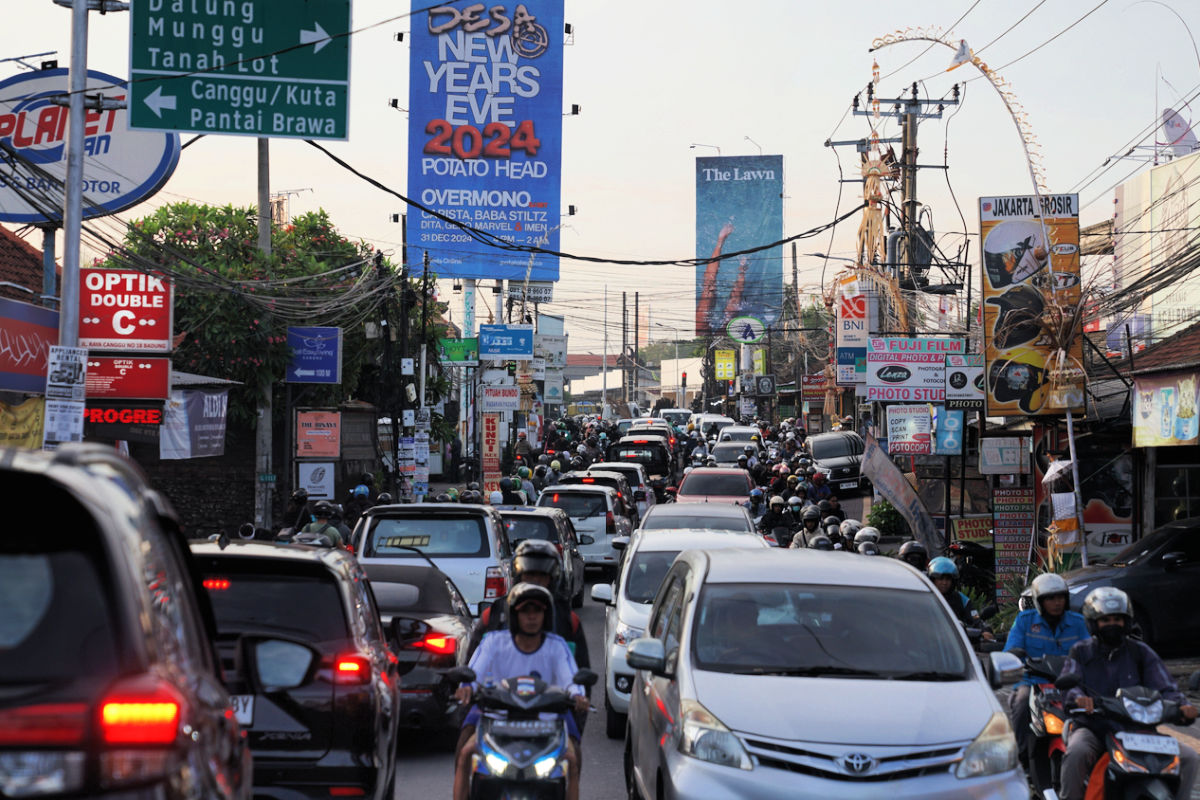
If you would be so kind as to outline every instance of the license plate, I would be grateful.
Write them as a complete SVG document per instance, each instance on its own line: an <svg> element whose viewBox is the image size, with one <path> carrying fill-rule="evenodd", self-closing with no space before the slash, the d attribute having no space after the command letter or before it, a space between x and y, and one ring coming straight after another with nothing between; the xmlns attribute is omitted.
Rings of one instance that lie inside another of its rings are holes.
<svg viewBox="0 0 1200 800"><path fill-rule="evenodd" d="M1180 749L1178 741L1171 737L1145 734L1138 734L1126 732L1119 732L1117 736L1127 750L1168 755L1179 755Z"/></svg>
<svg viewBox="0 0 1200 800"><path fill-rule="evenodd" d="M839 489L846 490L852 490L858 488L858 481L839 482Z"/></svg>
<svg viewBox="0 0 1200 800"><path fill-rule="evenodd" d="M242 727L252 727L255 695L230 695L230 706L234 713L237 721Z"/></svg>

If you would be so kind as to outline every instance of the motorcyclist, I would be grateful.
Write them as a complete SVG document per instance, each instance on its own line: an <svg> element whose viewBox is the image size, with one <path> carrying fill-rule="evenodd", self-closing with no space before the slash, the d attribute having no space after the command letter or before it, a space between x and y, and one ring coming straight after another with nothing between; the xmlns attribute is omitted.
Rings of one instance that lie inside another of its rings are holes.
<svg viewBox="0 0 1200 800"><path fill-rule="evenodd" d="M872 556L879 556L881 553L878 544L872 541L865 541L856 545L856 552L861 555Z"/></svg>
<svg viewBox="0 0 1200 800"><path fill-rule="evenodd" d="M922 543L914 539L904 542L900 547L898 556L899 560L904 561L920 571L925 572L929 562L928 551Z"/></svg>
<svg viewBox="0 0 1200 800"><path fill-rule="evenodd" d="M554 485L558 483L561 477L561 463L558 459L554 459L550 463L546 473L546 481L547 485Z"/></svg>
<svg viewBox="0 0 1200 800"><path fill-rule="evenodd" d="M820 532L824 532L821 525L821 514L818 508L814 505L800 506L799 497L792 498L797 501L792 507L794 509L799 507L799 527L810 536Z"/></svg>
<svg viewBox="0 0 1200 800"><path fill-rule="evenodd" d="M819 533L809 538L806 545L799 541L806 534L799 531L793 539L791 547L796 548L806 547L810 549L832 551L836 549L834 543L827 535Z"/></svg>
<svg viewBox="0 0 1200 800"><path fill-rule="evenodd" d="M741 504L746 508L752 518L756 521L766 512L766 504L764 501L764 494L761 488L756 487L750 491L748 500Z"/></svg>
<svg viewBox="0 0 1200 800"><path fill-rule="evenodd" d="M776 528L785 528L791 532L794 528L794 520L790 513L786 511L783 498L775 494L769 499L768 509L758 521L757 526L760 532L769 537Z"/></svg>
<svg viewBox="0 0 1200 800"><path fill-rule="evenodd" d="M1119 688L1138 685L1158 691L1164 700L1178 703L1185 720L1196 720L1197 710L1179 690L1160 657L1145 643L1129 637L1134 621L1132 603L1126 593L1114 587L1104 586L1091 590L1083 602L1083 615L1090 637L1077 642L1071 647L1060 677L1071 675L1079 681L1079 685L1067 692L1064 700L1066 708L1077 707L1090 715L1095 711L1094 696L1114 696ZM1083 800L1089 773L1104 750L1104 727L1091 719L1074 716L1067 737L1067 749L1061 763L1062 800ZM1198 764L1196 752L1180 742L1180 783L1176 798L1189 798L1196 778Z"/></svg>
<svg viewBox="0 0 1200 800"><path fill-rule="evenodd" d="M299 531L306 525L314 520L308 505L309 497L307 490L301 487L294 490L291 495L284 513L284 527L279 531L279 535L290 535Z"/></svg>
<svg viewBox="0 0 1200 800"><path fill-rule="evenodd" d="M832 491L826 480L825 474L821 472L815 472L812 476L811 481L812 487L808 492L809 498L814 502L819 502L822 500L826 500L832 495Z"/></svg>
<svg viewBox="0 0 1200 800"><path fill-rule="evenodd" d="M994 634L985 629L977 611L973 607L967 595L958 590L959 571L953 560L942 555L931 560L927 567L927 575L935 587L941 594L960 623L967 628L983 628L982 639L989 641L994 640Z"/></svg>
<svg viewBox="0 0 1200 800"><path fill-rule="evenodd" d="M335 512L333 504L322 499L313 505L313 514L315 521L304 526L298 533L305 534L314 534L326 537L332 546L341 547L343 542L341 534L337 526L332 520Z"/></svg>
<svg viewBox="0 0 1200 800"><path fill-rule="evenodd" d="M841 540L848 549L850 547L856 534L863 526L859 520L851 518L842 521L840 528Z"/></svg>
<svg viewBox="0 0 1200 800"><path fill-rule="evenodd" d="M758 450L757 446L753 444L746 444L743 449L743 453L747 459L747 468L750 469L758 465L759 460L757 456Z"/></svg>
<svg viewBox="0 0 1200 800"><path fill-rule="evenodd" d="M519 487L514 486L513 480L508 477L500 478L499 485L499 489L502 495L502 504L507 505L526 505L525 499L519 492Z"/></svg>
<svg viewBox="0 0 1200 800"><path fill-rule="evenodd" d="M827 515L837 516L841 520L846 520L846 515L845 510L841 507L839 499L836 495L832 495L828 498L828 502L830 505L830 509Z"/></svg>
<svg viewBox="0 0 1200 800"><path fill-rule="evenodd" d="M517 471L521 486L520 488L525 492L527 503L531 504L535 502L537 498L537 490L531 478L532 474L531 470L525 466L520 466Z"/></svg>
<svg viewBox="0 0 1200 800"><path fill-rule="evenodd" d="M517 431L517 440L513 451L515 456L521 459L523 464L528 464L532 462L535 453L531 445L528 440L527 432L523 430Z"/></svg>
<svg viewBox="0 0 1200 800"><path fill-rule="evenodd" d="M736 460L736 466L741 469L749 471L750 469L748 458L745 454L740 454Z"/></svg>
<svg viewBox="0 0 1200 800"><path fill-rule="evenodd" d="M1059 574L1045 573L1034 578L1031 585L1034 608L1018 613L1004 646L1005 651L1020 649L1028 659L1047 655L1066 656L1075 643L1089 637L1088 626L1083 616L1077 612L1068 610L1069 590L1066 582ZM1034 739L1030 730L1031 712L1029 702L1031 687L1040 680L1027 672L1010 696L1009 711L1018 745L1018 753L1023 763L1027 765Z"/></svg>
<svg viewBox="0 0 1200 800"><path fill-rule="evenodd" d="M581 713L587 710L588 702L582 688L571 683L578 667L565 640L551 631L553 599L549 589L521 581L508 592L509 622L507 630L492 631L485 636L468 663L481 684L524 675L536 674L549 684L565 688L575 697L575 709ZM453 800L467 800L468 795L471 755L475 748L475 728L482 713L473 705L464 720L456 757ZM570 738L567 750L567 800L577 800L579 791L579 731L572 714L564 716ZM455 699L464 706L471 703L475 686L463 683L455 692Z"/></svg>
<svg viewBox="0 0 1200 800"><path fill-rule="evenodd" d="M841 521L835 516L826 516L822 521L821 527L825 534L833 541L834 537L840 535L840 525Z"/></svg>

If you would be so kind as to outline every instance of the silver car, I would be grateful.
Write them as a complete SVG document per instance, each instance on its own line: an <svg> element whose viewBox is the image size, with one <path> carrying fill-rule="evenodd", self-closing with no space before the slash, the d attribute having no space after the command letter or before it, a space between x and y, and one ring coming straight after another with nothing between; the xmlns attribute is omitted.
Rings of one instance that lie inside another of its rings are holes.
<svg viewBox="0 0 1200 800"><path fill-rule="evenodd" d="M992 653L984 670L943 600L914 568L892 559L867 559L811 550L706 552L692 549L677 557L656 595L644 636L630 643L626 660L635 669L626 741L626 778L630 797L782 800L800 797L843 798L880 797L937 800L980 798L1023 800L1029 796L1011 728L992 690L1020 678L1021 664L1011 653Z"/></svg>
<svg viewBox="0 0 1200 800"><path fill-rule="evenodd" d="M713 530L754 533L756 529L753 520L745 507L739 504L670 503L654 505L642 519L639 530L699 528Z"/></svg>
<svg viewBox="0 0 1200 800"><path fill-rule="evenodd" d="M770 549L765 539L754 534L698 529L657 529L637 532L625 551L622 569L613 584L596 583L591 588L592 598L607 605L605 625L606 669L605 711L606 715L606 734L610 739L624 736L634 670L627 665L625 657L628 643L641 636L645 629L651 606L663 578L678 554L685 549Z"/></svg>

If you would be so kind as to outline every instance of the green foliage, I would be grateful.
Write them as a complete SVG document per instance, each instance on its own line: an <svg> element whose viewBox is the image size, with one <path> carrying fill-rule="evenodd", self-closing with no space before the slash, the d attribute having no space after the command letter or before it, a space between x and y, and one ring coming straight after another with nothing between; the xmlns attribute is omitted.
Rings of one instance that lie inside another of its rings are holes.
<svg viewBox="0 0 1200 800"><path fill-rule="evenodd" d="M883 536L897 536L907 538L911 536L910 528L907 522L893 505L885 499L880 499L872 504L867 516L867 524L877 528Z"/></svg>

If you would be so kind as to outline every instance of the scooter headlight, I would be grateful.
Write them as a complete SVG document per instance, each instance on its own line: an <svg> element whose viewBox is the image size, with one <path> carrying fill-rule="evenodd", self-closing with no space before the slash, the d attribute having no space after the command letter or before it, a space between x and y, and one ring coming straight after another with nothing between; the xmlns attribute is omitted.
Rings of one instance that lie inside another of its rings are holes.
<svg viewBox="0 0 1200 800"><path fill-rule="evenodd" d="M1146 705L1141 704L1126 696L1122 700L1125 712L1133 721L1146 725L1156 725L1161 723L1163 714L1163 704L1161 699Z"/></svg>
<svg viewBox="0 0 1200 800"><path fill-rule="evenodd" d="M484 754L485 763L490 773L497 776L502 776L508 769L509 763L505 758L494 752L489 751Z"/></svg>
<svg viewBox="0 0 1200 800"><path fill-rule="evenodd" d="M547 756L534 762L533 768L536 776L543 779L549 776L558 764L558 758L555 756Z"/></svg>
<svg viewBox="0 0 1200 800"><path fill-rule="evenodd" d="M1063 720L1051 712L1043 712L1042 719L1045 732L1050 735L1061 735L1063 730Z"/></svg>

